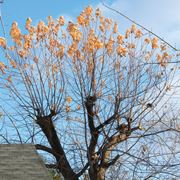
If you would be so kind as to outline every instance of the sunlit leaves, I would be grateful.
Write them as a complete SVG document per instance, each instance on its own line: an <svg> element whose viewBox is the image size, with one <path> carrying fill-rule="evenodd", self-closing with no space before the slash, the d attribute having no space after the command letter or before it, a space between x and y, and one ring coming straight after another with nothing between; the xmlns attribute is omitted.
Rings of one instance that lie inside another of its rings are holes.
<svg viewBox="0 0 180 180"><path fill-rule="evenodd" d="M81 109L81 106L79 105L77 105L76 109L79 110Z"/></svg>
<svg viewBox="0 0 180 180"><path fill-rule="evenodd" d="M127 51L126 48L124 48L120 45L119 44L116 50L118 55L122 56L126 56Z"/></svg>
<svg viewBox="0 0 180 180"><path fill-rule="evenodd" d="M13 23L11 29L10 34L12 39L15 43L15 49L17 48L18 55L22 58L26 58L26 57L31 55L30 52L34 45L38 46L41 42L47 44L45 46L52 55L57 58L62 59L66 53L74 62L79 59L83 60L87 55L91 55L95 53L100 53L106 51L109 56L119 56L124 57L133 55L141 46L143 51L145 51L141 53L147 54L152 51L158 50L159 46L161 51L166 51L167 47L158 43L158 38L154 37L147 37L143 33L143 31L137 28L134 24L128 29L126 31L124 35L118 33L118 26L117 22L113 22L110 18L103 17L100 9L93 10L92 6L87 6L77 18L77 23L72 22L70 21L65 24L65 20L63 16L61 16L56 20L49 16L47 19L47 23L41 20L38 22L37 27L33 27L31 18L27 18L25 26L28 31L28 34L22 34L16 22ZM6 46L6 42L4 38L0 38L0 45L5 48ZM171 59L164 56L161 61ZM34 58L36 64L41 62L35 58ZM145 60L148 59L146 55ZM158 63L160 60L158 57ZM86 61L88 66L89 63ZM134 52L131 51L134 49Z"/></svg>
<svg viewBox="0 0 180 180"><path fill-rule="evenodd" d="M5 38L1 37L0 38L0 47L6 48L6 42Z"/></svg>
<svg viewBox="0 0 180 180"><path fill-rule="evenodd" d="M150 38L145 38L144 41L147 45L148 44L151 42Z"/></svg>
<svg viewBox="0 0 180 180"><path fill-rule="evenodd" d="M67 103L71 103L72 101L72 99L69 95L66 99Z"/></svg>
<svg viewBox="0 0 180 180"><path fill-rule="evenodd" d="M131 33L136 33L136 29L137 29L135 25L133 24L131 27Z"/></svg>
<svg viewBox="0 0 180 180"><path fill-rule="evenodd" d="M12 76L8 76L7 81L10 83L12 83Z"/></svg>
<svg viewBox="0 0 180 180"><path fill-rule="evenodd" d="M32 22L31 18L27 18L26 22L26 26L25 26L27 30L30 30L31 26L31 22Z"/></svg>
<svg viewBox="0 0 180 180"><path fill-rule="evenodd" d="M114 45L114 41L115 42L112 36L110 36L109 40L106 45L106 47L108 55L111 55L113 53L114 47L113 49Z"/></svg>
<svg viewBox="0 0 180 180"><path fill-rule="evenodd" d="M10 63L13 68L16 68L16 62L12 60L10 60Z"/></svg>
<svg viewBox="0 0 180 180"><path fill-rule="evenodd" d="M119 44L123 44L124 43L123 39L124 41L124 36L123 36L119 34L117 37L117 43Z"/></svg>
<svg viewBox="0 0 180 180"><path fill-rule="evenodd" d="M99 8L95 10L97 11L95 13L96 17L99 17L101 14L101 12Z"/></svg>
<svg viewBox="0 0 180 180"><path fill-rule="evenodd" d="M78 42L81 40L82 34L80 30L79 29L79 28L77 24L73 24L72 22L69 22L67 29L73 40L73 41Z"/></svg>
<svg viewBox="0 0 180 180"><path fill-rule="evenodd" d="M118 25L115 21L113 31L115 33L119 32L118 31Z"/></svg>
<svg viewBox="0 0 180 180"><path fill-rule="evenodd" d="M0 70L3 75L5 72L6 67L4 63L2 62L0 62Z"/></svg>
<svg viewBox="0 0 180 180"><path fill-rule="evenodd" d="M71 109L70 106L67 105L66 107L66 111L67 113L70 112Z"/></svg>
<svg viewBox="0 0 180 180"><path fill-rule="evenodd" d="M128 38L129 38L131 31L130 29L127 29L125 35L126 40Z"/></svg>
<svg viewBox="0 0 180 180"><path fill-rule="evenodd" d="M20 47L22 46L22 35L20 29L19 30L17 22L13 22L10 32L11 37L14 42Z"/></svg>
<svg viewBox="0 0 180 180"><path fill-rule="evenodd" d="M135 33L135 38L141 38L143 34L141 30L138 29Z"/></svg>
<svg viewBox="0 0 180 180"><path fill-rule="evenodd" d="M151 42L152 44L152 49L155 49L159 47L158 44L158 39L155 37L154 37Z"/></svg>
<svg viewBox="0 0 180 180"><path fill-rule="evenodd" d="M25 22L26 33L22 33L16 22L13 23L10 32L13 43L14 44L7 48L6 39L0 37L0 46L7 49L8 69L2 61L0 64L0 72L5 75L5 79L11 84L22 75L23 77L23 81L32 86L30 91L34 88L41 89L42 95L34 95L42 98L45 94L47 99L52 96L56 88L61 89L65 80L63 76L69 75L78 76L80 82L85 84L83 85L84 91L89 91L93 90L97 97L103 98L104 89L107 88L106 85L102 85L101 81L93 74L102 72L102 74L98 76L106 76L110 71L114 71L114 77L107 83L105 79L105 84L111 83L112 79L117 78L121 83L117 82L121 85L126 81L128 69L139 64L142 66L148 63L157 63L159 68L165 68L173 56L168 52L168 47L160 42L157 38L149 34L145 33L140 29L134 25L133 25L123 33L119 26L118 29L118 23L109 18L104 17L100 9L94 9L90 6L87 6L77 18L77 22L66 22L62 15L58 19L54 19L52 16L48 16L46 21L40 20L35 27L30 17ZM69 104L73 100L69 97L64 96L64 101ZM65 111L68 112L76 108L67 106ZM9 74L4 74L6 69L13 72ZM83 107L78 105L77 109L79 110ZM43 83L39 86L37 82Z"/></svg>
<svg viewBox="0 0 180 180"><path fill-rule="evenodd" d="M58 20L58 22L60 26L64 26L65 22L65 20L63 16L60 16Z"/></svg>

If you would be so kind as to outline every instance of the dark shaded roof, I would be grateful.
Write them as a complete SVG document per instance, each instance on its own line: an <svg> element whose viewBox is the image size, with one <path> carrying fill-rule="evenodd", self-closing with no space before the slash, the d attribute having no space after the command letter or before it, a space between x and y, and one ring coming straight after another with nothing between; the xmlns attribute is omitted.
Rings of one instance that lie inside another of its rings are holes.
<svg viewBox="0 0 180 180"><path fill-rule="evenodd" d="M1 144L0 147L0 180L53 180L50 176L48 171L43 163L43 162L39 155L38 155L34 145L28 144Z"/></svg>

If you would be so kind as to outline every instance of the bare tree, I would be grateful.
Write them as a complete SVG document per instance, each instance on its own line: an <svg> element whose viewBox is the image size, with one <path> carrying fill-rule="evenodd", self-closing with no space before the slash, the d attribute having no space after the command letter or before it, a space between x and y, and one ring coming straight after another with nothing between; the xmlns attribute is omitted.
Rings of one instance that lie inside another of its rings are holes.
<svg viewBox="0 0 180 180"><path fill-rule="evenodd" d="M87 7L77 18L77 23L70 22L66 23L62 16L56 21L50 16L47 20L47 25L41 20L36 27L31 25L31 18L27 19L26 24L27 34L22 34L15 21L12 25L10 33L14 45L8 46L5 38L0 38L0 44L6 56L7 62L0 62L2 92L4 93L2 98L6 102L2 124L1 137L3 142L35 143L36 149L46 153L46 167L55 169L63 175L64 179L70 180L81 179L102 180L106 178L111 179L143 179L171 177L180 177L179 172L174 169L180 166L175 160L179 155L177 144L179 130L177 124L176 119L168 118L167 111L163 98L170 90L177 69L175 65L170 64L171 59L177 59L179 55L173 54L163 42L159 42L157 38L148 33L144 33L134 25L126 31L124 35L118 33L118 25L110 19L103 17L99 8L94 13L92 7Z"/></svg>

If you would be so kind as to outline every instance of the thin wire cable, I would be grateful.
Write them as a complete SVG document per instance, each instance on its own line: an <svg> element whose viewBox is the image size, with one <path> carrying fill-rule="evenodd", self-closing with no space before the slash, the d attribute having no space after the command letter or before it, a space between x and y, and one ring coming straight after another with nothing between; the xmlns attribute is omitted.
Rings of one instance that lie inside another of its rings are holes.
<svg viewBox="0 0 180 180"><path fill-rule="evenodd" d="M4 1L2 0L0 2L0 23L2 27L3 35L5 39L6 35L3 21L2 16L2 9L1 8Z"/></svg>
<svg viewBox="0 0 180 180"><path fill-rule="evenodd" d="M108 5L103 2L105 1L103 1L101 2L103 6L110 10L115 12L123 17L129 21L135 24L143 29L156 37L166 44L170 47L175 51L180 51L180 49L178 49L176 48L166 41L161 37L147 28L133 20L134 19L129 18L128 16L117 10L108 6Z"/></svg>

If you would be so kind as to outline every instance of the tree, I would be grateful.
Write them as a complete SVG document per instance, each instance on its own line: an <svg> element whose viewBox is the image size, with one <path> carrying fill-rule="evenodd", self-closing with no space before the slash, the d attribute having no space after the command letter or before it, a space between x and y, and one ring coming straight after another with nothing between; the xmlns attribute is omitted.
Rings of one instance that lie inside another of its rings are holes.
<svg viewBox="0 0 180 180"><path fill-rule="evenodd" d="M2 129L2 139L7 142L35 143L36 149L50 154L45 156L47 167L55 169L63 175L64 179L71 180L79 179L83 177L92 180L102 180L106 177L113 179L141 178L146 179L152 177L163 178L164 174L170 177L179 176L179 172L174 173L174 168L180 165L174 160L178 155L176 147L178 134L178 128L175 122L172 126L173 119L167 119L167 110L162 103L163 98L170 89L173 78L176 73L176 66L169 63L178 56L169 50L166 44L159 42L157 38L148 33L143 32L134 25L126 31L124 36L118 32L118 24L110 19L102 16L100 9L94 11L89 5L77 18L77 23L70 22L66 23L62 16L56 21L49 15L46 24L41 20L36 27L31 25L31 18L27 19L26 24L27 34L22 34L16 22L12 24L10 35L13 41L13 46L8 46L5 38L0 38L0 44L6 56L7 62L0 62L2 91L7 93L10 104L10 112L4 108L6 116L4 120L7 130ZM8 119L12 122L13 128L9 126Z"/></svg>

